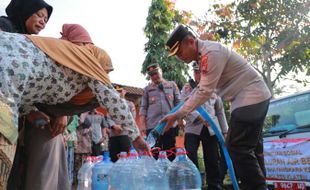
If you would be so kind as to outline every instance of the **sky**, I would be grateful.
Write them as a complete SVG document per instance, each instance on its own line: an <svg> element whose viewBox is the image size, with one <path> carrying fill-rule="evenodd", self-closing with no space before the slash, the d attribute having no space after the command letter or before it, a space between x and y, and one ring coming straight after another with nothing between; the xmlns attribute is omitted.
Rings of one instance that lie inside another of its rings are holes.
<svg viewBox="0 0 310 190"><path fill-rule="evenodd" d="M38 35L53 37L60 37L60 33L63 23L74 23L82 25L87 29L96 45L106 50L111 57L115 70L110 74L111 82L138 87L144 87L148 83L145 78L141 73L141 66L145 58L144 45L147 41L143 31L148 13L148 9L151 4L151 0L91 0L44 0L54 7L52 15L44 30ZM194 4L192 0L176 0L176 8L182 10L191 11L196 15L203 15L209 5L208 0L194 0ZM10 0L0 0L0 15L5 15L5 7L9 4Z"/></svg>

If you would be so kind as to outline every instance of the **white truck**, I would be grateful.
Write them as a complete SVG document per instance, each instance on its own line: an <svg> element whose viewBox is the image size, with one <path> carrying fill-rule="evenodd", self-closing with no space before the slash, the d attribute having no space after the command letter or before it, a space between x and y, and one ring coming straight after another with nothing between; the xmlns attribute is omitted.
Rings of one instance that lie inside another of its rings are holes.
<svg viewBox="0 0 310 190"><path fill-rule="evenodd" d="M303 190L310 189L310 91L306 91L304 92L281 98L272 100L270 104L265 123L263 135L264 143L264 151L266 171L266 177L269 190Z"/></svg>

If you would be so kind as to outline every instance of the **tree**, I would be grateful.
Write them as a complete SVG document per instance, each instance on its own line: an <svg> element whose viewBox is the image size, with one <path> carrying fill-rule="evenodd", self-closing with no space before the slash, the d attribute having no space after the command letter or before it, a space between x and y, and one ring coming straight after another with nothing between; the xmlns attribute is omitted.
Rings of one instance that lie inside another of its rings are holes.
<svg viewBox="0 0 310 190"><path fill-rule="evenodd" d="M178 60L174 57L168 58L168 53L166 48L165 50L165 44L169 36L169 32L174 28L177 22L184 22L190 14L184 16L183 18L178 11L174 10L174 3L168 0L152 0L151 6L150 6L146 25L144 29L145 34L149 41L145 45L145 51L147 54L143 63L141 72L146 75L146 69L148 65L155 63L159 64L163 72L163 76L165 79L175 81L180 88L186 81L185 75L187 75L187 65L182 62Z"/></svg>
<svg viewBox="0 0 310 190"><path fill-rule="evenodd" d="M299 82L308 83L303 79L298 79L298 73L306 71L308 76L310 73L310 32L310 27L309 12L310 2L307 0L241 0L227 5L216 4L209 10L205 18L197 20L191 23L196 26L204 38L213 38L215 41L220 39L226 43L230 43L237 51L245 56L257 71L261 74L272 93L277 92L278 88L277 83L283 79L290 79Z"/></svg>

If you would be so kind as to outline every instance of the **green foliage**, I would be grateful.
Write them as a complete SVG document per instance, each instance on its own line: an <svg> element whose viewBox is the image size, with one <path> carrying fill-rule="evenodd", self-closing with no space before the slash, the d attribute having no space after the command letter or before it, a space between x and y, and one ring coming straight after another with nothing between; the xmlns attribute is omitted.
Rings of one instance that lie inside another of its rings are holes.
<svg viewBox="0 0 310 190"><path fill-rule="evenodd" d="M172 2L163 0L152 0L152 3L149 9L146 25L144 29L145 34L149 41L145 45L145 49L144 49L147 54L143 63L141 72L146 75L146 70L147 66L154 63L158 63L162 69L163 73L163 76L165 79L175 81L180 88L186 81L185 75L187 74L187 65L173 57L168 59L168 53L165 47L165 44L169 36L169 32L175 27L175 23L179 22L183 19L178 12L173 9L174 4Z"/></svg>
<svg viewBox="0 0 310 190"><path fill-rule="evenodd" d="M205 19L197 20L194 24L201 26L210 33L219 34L219 30L227 31L227 35L222 36L221 40L228 44L232 44L237 51L245 56L254 67L263 77L271 91L277 88L277 82L284 78L287 78L289 73L305 72L310 75L310 27L309 10L310 4L308 0L240 0L227 5L216 4L209 10Z"/></svg>

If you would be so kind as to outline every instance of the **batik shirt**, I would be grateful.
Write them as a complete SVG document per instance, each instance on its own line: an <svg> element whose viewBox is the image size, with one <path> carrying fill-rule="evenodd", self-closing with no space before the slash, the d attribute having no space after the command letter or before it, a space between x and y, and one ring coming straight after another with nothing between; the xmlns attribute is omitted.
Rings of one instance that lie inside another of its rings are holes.
<svg viewBox="0 0 310 190"><path fill-rule="evenodd" d="M127 105L123 99L119 95L112 86L103 84L97 80L84 76L64 66L57 64L39 49L28 39L24 35L0 32L0 101L10 107L13 115L14 121L17 128L17 119L19 115L24 115L36 109L33 105L36 103L52 104L68 102L74 96L87 87L89 87L95 95L100 105L104 107L115 121L121 124L124 131L126 131L128 136L132 140L139 136L139 131Z"/></svg>

